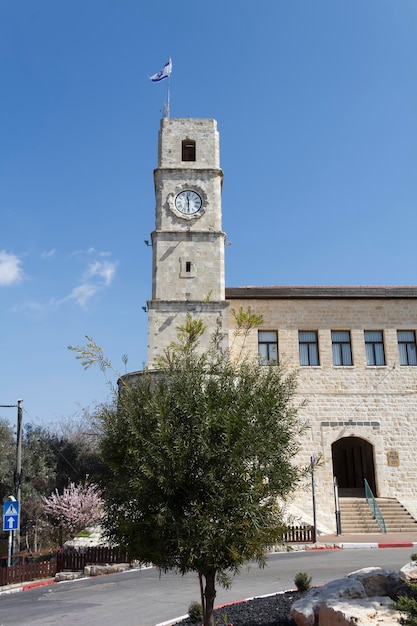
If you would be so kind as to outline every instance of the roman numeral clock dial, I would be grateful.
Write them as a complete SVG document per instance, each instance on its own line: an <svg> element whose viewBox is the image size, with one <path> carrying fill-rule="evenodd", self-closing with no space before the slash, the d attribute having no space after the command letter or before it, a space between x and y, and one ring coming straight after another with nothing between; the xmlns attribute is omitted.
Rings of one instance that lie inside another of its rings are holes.
<svg viewBox="0 0 417 626"><path fill-rule="evenodd" d="M176 208L181 214L186 215L195 215L202 209L203 203L201 196L196 192L192 190L184 190L176 195L174 203Z"/></svg>

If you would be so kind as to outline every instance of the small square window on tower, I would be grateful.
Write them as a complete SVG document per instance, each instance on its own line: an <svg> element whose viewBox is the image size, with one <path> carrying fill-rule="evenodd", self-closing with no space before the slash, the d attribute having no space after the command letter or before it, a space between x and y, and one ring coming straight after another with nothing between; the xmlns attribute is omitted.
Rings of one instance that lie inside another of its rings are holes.
<svg viewBox="0 0 417 626"><path fill-rule="evenodd" d="M196 161L196 142L193 140L188 140L188 139L182 141L182 161Z"/></svg>
<svg viewBox="0 0 417 626"><path fill-rule="evenodd" d="M180 259L180 277L183 278L191 278L195 277L196 273L196 269L195 264L192 260L187 259Z"/></svg>

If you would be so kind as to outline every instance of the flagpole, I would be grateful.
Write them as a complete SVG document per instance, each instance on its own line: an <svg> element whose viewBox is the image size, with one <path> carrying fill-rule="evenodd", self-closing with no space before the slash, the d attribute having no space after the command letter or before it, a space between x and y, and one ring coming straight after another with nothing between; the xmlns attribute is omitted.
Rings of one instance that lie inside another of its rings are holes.
<svg viewBox="0 0 417 626"><path fill-rule="evenodd" d="M170 57L168 61L164 66L161 71L158 72L149 77L152 82L159 82L163 80L168 79L167 98L167 103L164 103L163 110L163 117L170 117L170 76L172 69L172 61Z"/></svg>
<svg viewBox="0 0 417 626"><path fill-rule="evenodd" d="M169 119L170 115L170 73L168 76L168 85L167 90L168 88L167 103L167 116Z"/></svg>

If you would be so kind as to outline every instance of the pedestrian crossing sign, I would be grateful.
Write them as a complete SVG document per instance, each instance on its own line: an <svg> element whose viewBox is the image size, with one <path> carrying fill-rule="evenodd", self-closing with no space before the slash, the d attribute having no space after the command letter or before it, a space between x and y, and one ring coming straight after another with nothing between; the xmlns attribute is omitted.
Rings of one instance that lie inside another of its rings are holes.
<svg viewBox="0 0 417 626"><path fill-rule="evenodd" d="M5 501L3 511L3 531L10 531L17 530L19 526L19 501Z"/></svg>

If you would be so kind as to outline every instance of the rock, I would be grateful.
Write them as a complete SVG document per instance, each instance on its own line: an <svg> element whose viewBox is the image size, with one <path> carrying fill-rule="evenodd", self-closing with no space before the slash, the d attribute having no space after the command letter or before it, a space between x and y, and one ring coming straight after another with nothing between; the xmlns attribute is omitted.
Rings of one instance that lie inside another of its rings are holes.
<svg viewBox="0 0 417 626"><path fill-rule="evenodd" d="M298 626L353 626L369 624L398 625L399 612L392 608L393 601L405 588L404 584L401 579L401 574L377 567L369 567L351 573L345 578L336 580L308 592L305 597L292 605L290 613Z"/></svg>
<svg viewBox="0 0 417 626"><path fill-rule="evenodd" d="M56 573L54 578L55 582L59 582L73 580L78 579L84 577L84 573L79 571L62 571L64 572L60 572Z"/></svg>
<svg viewBox="0 0 417 626"><path fill-rule="evenodd" d="M290 614L298 626L314 626L321 607L324 602L331 598L349 598L354 599L367 597L363 584L354 578L347 578L337 579L322 586L313 589L303 598L295 602L291 608Z"/></svg>
<svg viewBox="0 0 417 626"><path fill-rule="evenodd" d="M128 563L112 564L98 565L88 565L84 567L84 575L93 577L98 576L115 573L119 573L130 569L130 565Z"/></svg>
<svg viewBox="0 0 417 626"><path fill-rule="evenodd" d="M413 561L408 563L401 568L399 572L399 576L403 581L413 583L417 583L417 561Z"/></svg>
<svg viewBox="0 0 417 626"><path fill-rule="evenodd" d="M391 570L383 569L379 567L368 567L348 574L348 578L352 577L360 581L363 585L367 596L388 596L393 599L401 586L401 580L399 574Z"/></svg>
<svg viewBox="0 0 417 626"><path fill-rule="evenodd" d="M398 626L399 613L392 608L392 599L386 596L382 597L374 596L375 597L354 600L342 599L330 599L326 601L321 605L318 616L318 622L319 626L357 626L375 624L386 626Z"/></svg>

